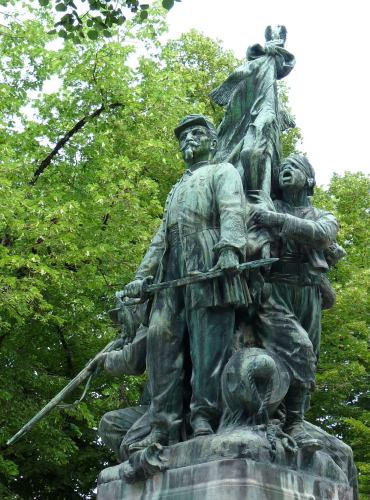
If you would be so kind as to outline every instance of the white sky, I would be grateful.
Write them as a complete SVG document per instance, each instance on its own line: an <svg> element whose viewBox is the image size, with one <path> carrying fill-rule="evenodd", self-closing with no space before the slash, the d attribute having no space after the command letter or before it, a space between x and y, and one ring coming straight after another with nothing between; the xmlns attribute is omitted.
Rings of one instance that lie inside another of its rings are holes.
<svg viewBox="0 0 370 500"><path fill-rule="evenodd" d="M244 57L246 49L251 43L263 43L265 27L270 24L284 24L288 31L286 47L296 56L296 66L285 80L290 89L290 102L297 124L301 128L303 136L302 150L306 152L316 171L318 184L327 184L333 172L342 173L346 170L370 172L369 150L370 146L370 77L370 0L261 0L257 1L243 0L185 0L176 4L168 16L171 39L192 28L196 29L211 37L221 39L225 48L233 50L237 57Z"/></svg>

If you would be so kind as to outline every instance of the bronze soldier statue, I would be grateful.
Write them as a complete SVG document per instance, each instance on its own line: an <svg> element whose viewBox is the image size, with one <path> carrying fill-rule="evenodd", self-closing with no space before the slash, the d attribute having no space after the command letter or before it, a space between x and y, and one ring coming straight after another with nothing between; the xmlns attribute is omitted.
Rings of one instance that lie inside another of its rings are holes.
<svg viewBox="0 0 370 500"><path fill-rule="evenodd" d="M150 427L147 415L148 406L150 402L148 392L145 386L143 393L137 406L114 410L104 414L99 425L98 433L105 445L115 452L116 457L120 461L126 460L128 447L131 443L146 436L150 431ZM102 363L105 371L110 375L115 377L119 377L123 375L141 375L145 372L146 362L146 341L147 329L144 325L140 325L134 339L120 350L104 353L98 362Z"/></svg>
<svg viewBox="0 0 370 500"><path fill-rule="evenodd" d="M169 193L165 206L163 221L136 273L136 279L126 287L125 292L128 297L141 297L145 278L154 276L156 282L175 279L191 273L207 271L213 267L224 269L226 273L225 277L196 284L187 287L167 289L156 294L153 301L147 338L147 370L151 401L149 411L151 434L131 449L144 448L155 442L167 444L171 434L181 420L183 415L182 400L184 360L187 343L189 347L192 370L191 383L192 394L190 406L191 420L194 436L212 433L217 425L221 410L221 398L220 379L223 368L229 356L234 329L234 317L235 307L248 303L247 289L241 277L232 273L239 263L243 261L246 243L245 220L245 200L240 176L234 167L227 163L214 163L211 158L217 147L217 132L209 119L201 115L190 115L183 119L175 130L187 169L182 177Z"/></svg>
<svg viewBox="0 0 370 500"><path fill-rule="evenodd" d="M279 190L274 204L275 210L257 210L252 218L257 226L268 229L271 237L271 251L273 256L279 257L279 261L273 264L268 279L271 285L271 295L261 305L257 316L255 328L257 336L266 350L279 356L284 362L291 375L291 385L285 400L287 413L285 429L300 445L309 445L312 441L303 427L303 418L309 399L309 392L314 389L316 368L319 354L321 326L321 288L323 277L329 268L324 252L335 243L338 226L336 219L331 213L313 207L310 200L315 184L315 172L305 155L291 155L283 161L280 167L278 180Z"/></svg>

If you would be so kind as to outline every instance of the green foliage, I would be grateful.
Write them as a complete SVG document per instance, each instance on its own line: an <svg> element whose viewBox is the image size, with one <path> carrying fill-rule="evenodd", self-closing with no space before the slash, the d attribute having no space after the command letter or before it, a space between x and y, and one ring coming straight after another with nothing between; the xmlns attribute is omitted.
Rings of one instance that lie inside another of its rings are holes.
<svg viewBox="0 0 370 500"><path fill-rule="evenodd" d="M111 38L120 26L124 25L127 19L131 18L140 23L149 19L149 0L143 2L139 0L40 0L36 2L12 0L1 0L0 4L5 7L10 7L10 12L18 14L24 10L36 11L35 2L53 17L53 29L49 28L49 34L57 34L61 38L70 40L77 44L84 43L85 39L95 40L99 38ZM156 0L155 4L160 5L166 11L170 10L176 2L181 2L181 0ZM5 12L5 18L9 14Z"/></svg>
<svg viewBox="0 0 370 500"><path fill-rule="evenodd" d="M125 24L128 14L134 14L139 22L144 21L148 18L148 12L149 4L140 2L139 0L90 0L84 1L85 5L79 6L72 0L38 0L41 6L55 11L56 17L58 13L64 14L59 16L59 20L55 22L53 32L58 33L59 36L65 39L70 39L76 43L82 43L86 36L91 40L97 40L100 36L108 38L112 36L114 28ZM161 4L165 10L170 10L174 5L175 0L162 0Z"/></svg>
<svg viewBox="0 0 370 500"><path fill-rule="evenodd" d="M162 45L157 37L166 30L162 10L151 10L150 23L127 23L118 30L112 26L113 37L106 40L91 34L79 45L67 36L64 43L54 44L58 34L48 35L54 22L47 10L31 8L26 20L9 24L9 33L1 36L0 129L1 154L0 169L0 369L2 384L0 390L0 498L92 498L97 474L112 458L95 436L99 418L107 411L136 403L143 380L127 377L113 381L104 375L94 380L92 392L84 403L73 409L55 410L14 446L6 449L5 442L48 401L116 334L107 317L107 311L113 306L113 292L130 280L159 222L165 196L183 168L172 130L186 113L207 113L219 124L223 109L211 107L208 95L238 64L232 54L223 50L218 43L194 31ZM368 458L358 444L367 436L368 416L366 410L365 296L365 187L366 181L361 175L335 177L328 191L318 193L317 202L336 211L342 225L341 240L348 252L347 259L331 273L338 293L337 307L325 315L319 391L313 402L312 417L353 445L364 482L369 477ZM283 137L285 155L295 147L300 131L294 130ZM64 136L68 139L36 178L35 173L54 147ZM84 124L75 134L70 131L85 118ZM56 82L55 88L49 91L50 82Z"/></svg>
<svg viewBox="0 0 370 500"><path fill-rule="evenodd" d="M368 347L369 337L369 289L370 277L368 264L369 260L368 230L369 224L370 180L364 175L347 173L343 176L334 176L327 191L319 190L315 196L316 204L335 213L340 225L339 242L346 250L347 256L330 274L330 278L336 290L337 302L333 309L324 312L320 362L317 379L318 389L313 397L310 418L329 432L338 436L353 448L355 461L359 471L360 490L366 499L370 494L370 403L369 378L370 358Z"/></svg>
<svg viewBox="0 0 370 500"><path fill-rule="evenodd" d="M116 335L107 317L107 312L114 304L114 292L130 280L159 222L165 195L183 168L172 129L186 113L206 112L218 119L210 106L207 94L237 64L231 54L223 51L217 43L194 32L162 46L156 37L166 29L161 11L152 11L152 24L128 24L111 41L89 40L79 46L68 40L58 46L48 43L57 36L48 34L52 20L41 10L23 22L10 25L12 36L1 37L0 132L2 155L0 165L0 368L2 384L0 390L0 497L5 498L92 498L98 472L113 458L97 439L96 430L100 417L109 410L136 403L143 381L128 377L114 381L103 375L94 380L92 392L84 403L73 409L55 410L12 447L6 448L4 443L78 373L88 360ZM103 106L105 111L85 123L57 152L38 177L33 176L55 145L85 117L89 117ZM49 81L58 83L54 90L45 92ZM80 395L72 394L70 402Z"/></svg>
<svg viewBox="0 0 370 500"><path fill-rule="evenodd" d="M295 118L289 105L289 89L284 80L279 80L277 85L281 109L284 119L282 120L284 124L283 130L281 136L282 157L284 158L293 153L298 153L298 145L302 138L300 129L295 126Z"/></svg>

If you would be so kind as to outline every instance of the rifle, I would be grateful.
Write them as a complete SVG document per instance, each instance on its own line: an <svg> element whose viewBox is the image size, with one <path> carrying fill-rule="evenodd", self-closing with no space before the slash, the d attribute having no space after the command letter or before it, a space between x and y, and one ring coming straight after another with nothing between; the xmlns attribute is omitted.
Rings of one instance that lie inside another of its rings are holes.
<svg viewBox="0 0 370 500"><path fill-rule="evenodd" d="M148 296L152 295L162 290L170 288L175 288L194 284L221 277L225 275L225 270L221 269L213 269L206 272L194 272L184 277L169 281L152 284L152 277L148 277L144 279L141 298L128 298L125 294L125 290L117 293L117 299L122 301L127 306L129 306L142 303L147 300ZM266 258L247 262L238 265L235 270L235 274L240 274L246 271L272 265L280 259L277 258ZM249 303L253 302L249 296Z"/></svg>
<svg viewBox="0 0 370 500"><path fill-rule="evenodd" d="M83 369L79 372L77 376L73 379L53 398L33 417L13 436L7 441L6 445L9 446L15 443L19 439L43 418L47 415L57 406L64 407L73 406L82 401L86 394L92 377L93 376L98 373L99 369L94 368L94 362L102 353L106 353L121 348L124 344L124 338L120 337L108 343L94 358L89 361ZM87 380L84 391L80 399L71 404L62 404L63 400L77 388L81 384L86 381Z"/></svg>

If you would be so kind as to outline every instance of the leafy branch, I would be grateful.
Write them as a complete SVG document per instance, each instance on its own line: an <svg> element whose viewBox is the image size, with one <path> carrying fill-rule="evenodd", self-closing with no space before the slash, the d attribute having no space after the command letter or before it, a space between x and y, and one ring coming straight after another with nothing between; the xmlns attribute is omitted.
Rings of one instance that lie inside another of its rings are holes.
<svg viewBox="0 0 370 500"><path fill-rule="evenodd" d="M116 102L109 105L103 105L92 113L85 116L80 120L58 141L55 146L49 154L39 164L36 169L30 182L31 185L34 185L46 169L49 166L53 159L71 138L79 131L84 127L87 122L101 115L105 111L111 110L120 107L124 104Z"/></svg>
<svg viewBox="0 0 370 500"><path fill-rule="evenodd" d="M71 39L76 43L80 43L86 37L94 41L101 35L109 38L112 34L110 28L124 24L128 13L136 14L139 21L143 21L148 18L148 14L149 4L138 0L86 0L87 8L83 14L79 12L79 8L73 0L39 0L39 4L43 7L50 8L63 15L55 24L55 28L52 32L57 34L61 37L67 39ZM182 0L162 0L162 5L166 10L170 10L174 5L175 1L179 2Z"/></svg>

